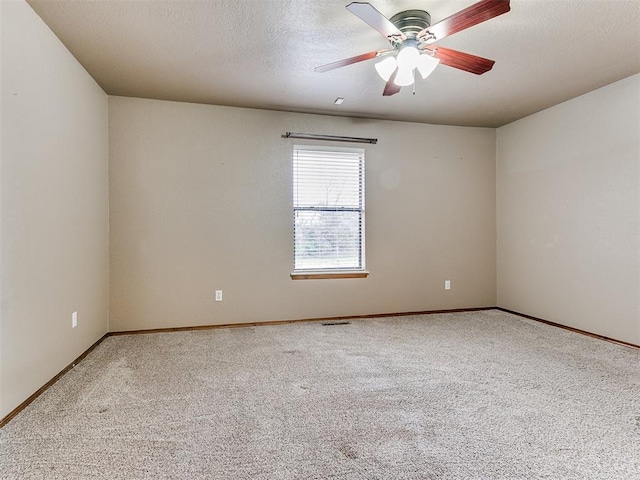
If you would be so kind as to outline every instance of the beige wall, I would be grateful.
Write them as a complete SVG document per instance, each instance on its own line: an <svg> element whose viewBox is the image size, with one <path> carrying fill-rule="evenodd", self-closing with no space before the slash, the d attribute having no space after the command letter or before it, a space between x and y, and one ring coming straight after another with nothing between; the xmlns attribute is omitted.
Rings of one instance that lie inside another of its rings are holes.
<svg viewBox="0 0 640 480"><path fill-rule="evenodd" d="M1 32L1 58L0 201L1 217L0 240L0 419L7 414L65 367L108 330L108 98L28 5L22 1L2 0L0 4ZM79 327L71 329L71 313L78 310Z"/></svg>
<svg viewBox="0 0 640 480"><path fill-rule="evenodd" d="M354 119L115 97L109 98L110 178L110 331L123 330L457 308L495 306L495 130ZM303 142L280 138L285 131L378 137L378 145L366 145L366 246L368 279L291 280L292 248L291 152L294 144ZM214 301L214 290L223 289L225 299L219 304ZM442 282L452 280L452 289L445 292Z"/></svg>
<svg viewBox="0 0 640 480"><path fill-rule="evenodd" d="M498 129L497 168L498 257L498 306L624 341L640 345L640 76L636 75Z"/></svg>

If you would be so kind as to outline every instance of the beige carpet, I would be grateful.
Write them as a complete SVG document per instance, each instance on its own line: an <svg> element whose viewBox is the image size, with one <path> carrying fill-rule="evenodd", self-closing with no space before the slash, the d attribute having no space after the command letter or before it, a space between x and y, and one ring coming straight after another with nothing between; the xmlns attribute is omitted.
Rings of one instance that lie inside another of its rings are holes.
<svg viewBox="0 0 640 480"><path fill-rule="evenodd" d="M586 479L640 479L640 351L597 340L493 310L482 312L418 316L354 321L349 325L323 326L319 323L111 337L0 431L0 478L5 479Z"/></svg>

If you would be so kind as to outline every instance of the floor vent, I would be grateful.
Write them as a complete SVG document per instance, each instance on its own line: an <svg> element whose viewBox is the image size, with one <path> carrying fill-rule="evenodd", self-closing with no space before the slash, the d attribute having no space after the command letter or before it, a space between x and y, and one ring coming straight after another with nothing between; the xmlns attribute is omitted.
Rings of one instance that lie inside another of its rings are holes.
<svg viewBox="0 0 640 480"><path fill-rule="evenodd" d="M348 321L333 321L331 322L324 322L320 323L324 326L345 325L348 325L352 323Z"/></svg>

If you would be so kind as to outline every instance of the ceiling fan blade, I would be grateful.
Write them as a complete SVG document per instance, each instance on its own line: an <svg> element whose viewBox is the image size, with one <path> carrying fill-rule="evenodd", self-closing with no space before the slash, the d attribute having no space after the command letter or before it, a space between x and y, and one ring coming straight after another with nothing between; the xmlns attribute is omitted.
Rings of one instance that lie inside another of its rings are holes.
<svg viewBox="0 0 640 480"><path fill-rule="evenodd" d="M385 86L385 88L383 92L383 96L390 96L395 94L399 92L401 88L401 87L395 84L394 82L397 74L399 70L397 67L396 69L391 76L387 82Z"/></svg>
<svg viewBox="0 0 640 480"><path fill-rule="evenodd" d="M392 37L397 37L405 41L406 37L397 27L370 4L365 2L353 2L346 6L347 9L366 23L375 29L387 38Z"/></svg>
<svg viewBox="0 0 640 480"><path fill-rule="evenodd" d="M441 64L445 65L479 75L483 74L492 69L492 68L496 61L443 47L437 46L429 46L424 49L434 52L434 56L439 59Z"/></svg>
<svg viewBox="0 0 640 480"><path fill-rule="evenodd" d="M391 49L384 49L382 50L374 51L352 57L344 59L320 66L315 67L314 71L322 73L356 63L368 60L370 59L387 55L394 51Z"/></svg>
<svg viewBox="0 0 640 480"><path fill-rule="evenodd" d="M445 19L430 26L418 33L417 38L428 36L427 42L430 43L493 18L510 11L510 0L483 0L475 4L450 16Z"/></svg>

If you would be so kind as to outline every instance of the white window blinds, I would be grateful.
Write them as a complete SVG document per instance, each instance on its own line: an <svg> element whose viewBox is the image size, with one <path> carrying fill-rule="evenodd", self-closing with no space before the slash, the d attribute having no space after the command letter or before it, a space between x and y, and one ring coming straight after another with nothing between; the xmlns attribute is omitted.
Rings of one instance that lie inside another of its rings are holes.
<svg viewBox="0 0 640 480"><path fill-rule="evenodd" d="M364 270L364 149L343 148L301 147L295 145L293 155L294 271L353 270Z"/></svg>

